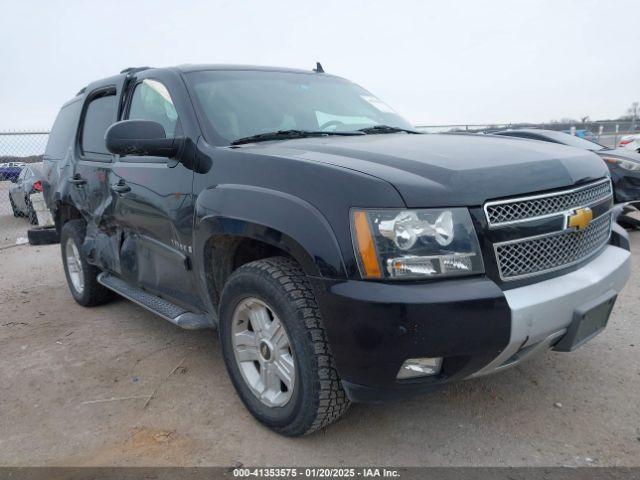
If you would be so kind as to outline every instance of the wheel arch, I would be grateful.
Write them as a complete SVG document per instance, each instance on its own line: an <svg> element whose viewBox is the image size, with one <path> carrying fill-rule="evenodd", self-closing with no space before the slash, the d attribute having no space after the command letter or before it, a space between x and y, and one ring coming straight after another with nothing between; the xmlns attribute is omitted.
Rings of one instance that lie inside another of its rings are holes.
<svg viewBox="0 0 640 480"><path fill-rule="evenodd" d="M244 263L272 256L280 255L293 258L307 275L340 278L346 278L346 270L337 240L327 220L315 207L301 199L282 192L256 187L237 185L224 185L202 191L196 202L196 221L193 246L194 267L200 271L201 283L208 290L202 292L203 298L211 299L212 307L216 307L219 296L226 280L233 271Z"/></svg>
<svg viewBox="0 0 640 480"><path fill-rule="evenodd" d="M73 205L69 203L61 201L57 201L55 205L55 209L53 211L54 222L58 233L61 233L62 228L65 223L70 220L79 219L83 219L81 212Z"/></svg>

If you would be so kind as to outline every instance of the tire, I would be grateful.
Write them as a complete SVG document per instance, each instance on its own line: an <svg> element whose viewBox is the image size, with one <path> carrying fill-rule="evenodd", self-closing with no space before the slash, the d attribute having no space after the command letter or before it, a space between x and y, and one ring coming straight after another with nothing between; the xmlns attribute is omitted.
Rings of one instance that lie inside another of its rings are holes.
<svg viewBox="0 0 640 480"><path fill-rule="evenodd" d="M27 234L29 241L30 245L40 245L55 244L60 242L60 237L55 227L53 226L49 226L45 227L35 227L28 230Z"/></svg>
<svg viewBox="0 0 640 480"><path fill-rule="evenodd" d="M26 209L26 215L30 224L33 225L38 225L38 222L37 215L34 209L31 201L28 195L25 199Z"/></svg>
<svg viewBox="0 0 640 480"><path fill-rule="evenodd" d="M220 337L224 359L232 382L245 406L256 419L276 432L288 436L300 436L327 426L341 417L347 410L350 403L341 385L322 323L322 319L313 293L305 275L296 262L285 257L273 257L244 265L233 273L223 289L220 302ZM262 394L254 393L267 383L274 385L273 381L263 379L263 372L273 372L271 365L281 374L283 370L278 368L287 357L293 366L292 389L286 388L285 375L280 377L280 393L274 395L263 389ZM245 312L261 311L265 307L269 317L257 316L266 320L268 327L263 330L253 327L254 338L246 342L247 347L234 344L235 339L251 333L252 317L243 324ZM268 355L263 355L263 348L268 339L266 332L272 330L277 320L284 331L278 330ZM240 349L251 358L258 356L253 365L262 383L251 384L248 378L256 379L251 360L238 361ZM288 341L288 347L282 351L278 345Z"/></svg>
<svg viewBox="0 0 640 480"><path fill-rule="evenodd" d="M11 205L13 216L17 218L22 216L22 215L17 209L14 201L10 194L9 195L10 205Z"/></svg>
<svg viewBox="0 0 640 480"><path fill-rule="evenodd" d="M83 220L71 220L64 224L61 231L60 239L62 259L67 282L72 295L78 304L85 306L94 306L106 303L113 299L115 293L98 283L97 276L102 272L96 267L87 262L81 247L84 241L85 233L85 225ZM75 253L74 260L68 260L68 253Z"/></svg>

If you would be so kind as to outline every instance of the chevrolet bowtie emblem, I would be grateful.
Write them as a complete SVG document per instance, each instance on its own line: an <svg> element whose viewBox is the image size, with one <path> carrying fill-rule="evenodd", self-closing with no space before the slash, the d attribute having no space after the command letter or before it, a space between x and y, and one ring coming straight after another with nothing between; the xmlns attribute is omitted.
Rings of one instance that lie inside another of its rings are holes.
<svg viewBox="0 0 640 480"><path fill-rule="evenodd" d="M593 211L589 208L581 208L574 211L567 216L567 228L574 228L577 230L583 230L587 228L593 218Z"/></svg>

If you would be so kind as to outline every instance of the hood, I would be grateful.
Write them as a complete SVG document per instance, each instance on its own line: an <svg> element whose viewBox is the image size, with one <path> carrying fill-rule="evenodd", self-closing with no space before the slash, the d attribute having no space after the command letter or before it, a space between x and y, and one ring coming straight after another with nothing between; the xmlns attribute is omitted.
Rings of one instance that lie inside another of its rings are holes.
<svg viewBox="0 0 640 480"><path fill-rule="evenodd" d="M289 157L330 164L372 175L390 183L399 191L408 207L463 206L481 206L486 200L538 192L583 183L609 175L603 161L594 153L579 149L551 143L516 138L474 134L425 134L419 135L399 133L391 134L339 137L327 137L258 143L246 146L253 153Z"/></svg>

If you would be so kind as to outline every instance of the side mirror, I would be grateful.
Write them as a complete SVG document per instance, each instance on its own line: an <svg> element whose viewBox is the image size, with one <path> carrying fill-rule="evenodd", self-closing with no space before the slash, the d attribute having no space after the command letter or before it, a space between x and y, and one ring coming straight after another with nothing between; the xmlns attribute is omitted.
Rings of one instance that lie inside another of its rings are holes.
<svg viewBox="0 0 640 480"><path fill-rule="evenodd" d="M169 158L174 157L179 153L183 143L183 138L167 138L163 126L157 122L142 120L124 120L111 125L105 133L106 148L113 154L126 155L153 156L165 157Z"/></svg>

